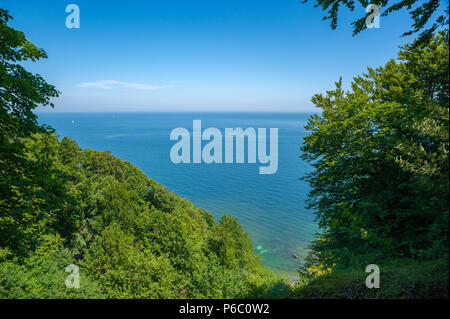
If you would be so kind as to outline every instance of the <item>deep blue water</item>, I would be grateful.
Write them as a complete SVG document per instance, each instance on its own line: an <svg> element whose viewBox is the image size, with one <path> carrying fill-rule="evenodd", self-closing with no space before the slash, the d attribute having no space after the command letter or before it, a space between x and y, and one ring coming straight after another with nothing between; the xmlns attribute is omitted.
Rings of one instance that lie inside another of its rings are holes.
<svg viewBox="0 0 450 319"><path fill-rule="evenodd" d="M300 157L302 137L308 132L303 127L309 115L305 113L280 114L233 113L39 113L39 121L53 127L59 135L73 138L84 148L90 148L102 151L110 150L112 154L137 166L149 176L178 194L188 199L194 204L211 212L217 217L225 213L237 217L251 237L257 252L264 257L263 262L278 272L294 276L303 258L294 259L293 255L305 256L308 245L318 230L313 213L304 207L309 185L298 179L311 169ZM224 128L278 128L278 145L279 149L278 170L274 175L260 175L258 171L259 164L174 164L170 159L170 149L176 142L170 140L170 131L177 127L184 127L191 131L193 119L201 119L203 128L217 126L224 134Z"/></svg>

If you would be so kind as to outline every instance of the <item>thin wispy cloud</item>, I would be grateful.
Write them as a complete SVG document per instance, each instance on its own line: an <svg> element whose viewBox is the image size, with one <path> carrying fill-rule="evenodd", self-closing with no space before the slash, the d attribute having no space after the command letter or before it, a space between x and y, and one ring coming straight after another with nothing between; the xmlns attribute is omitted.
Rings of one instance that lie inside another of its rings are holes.
<svg viewBox="0 0 450 319"><path fill-rule="evenodd" d="M84 82L77 85L78 87L87 88L99 88L103 89L124 88L132 88L140 90L153 90L165 88L164 86L156 86L144 84L125 82L118 81L112 80L103 80L105 81L88 82Z"/></svg>

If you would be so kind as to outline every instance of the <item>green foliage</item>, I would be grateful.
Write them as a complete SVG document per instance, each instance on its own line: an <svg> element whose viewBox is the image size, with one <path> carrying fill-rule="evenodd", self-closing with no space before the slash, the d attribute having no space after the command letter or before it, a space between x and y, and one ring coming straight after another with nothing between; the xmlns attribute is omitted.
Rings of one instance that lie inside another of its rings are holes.
<svg viewBox="0 0 450 319"><path fill-rule="evenodd" d="M61 231L65 228L70 228L60 214L67 199L60 180L52 178L53 172L48 172L44 161L31 161L24 154L24 138L29 138L32 133L48 131L38 125L33 109L40 105L48 105L52 97L58 96L58 92L38 75L27 72L18 62L30 60L35 61L46 57L45 51L36 47L25 38L24 34L6 25L11 18L6 10L0 9L0 177L0 249L7 249L24 257L28 250L37 247L41 242L41 235L51 235L43 230L50 225Z"/></svg>
<svg viewBox="0 0 450 319"><path fill-rule="evenodd" d="M52 255L44 256L30 256L20 263L15 259L0 263L0 299L9 298L50 298L54 299L67 298L101 298L104 296L99 286L89 278L83 270L80 271L80 289L67 289L65 285L65 281L68 274L65 269L68 265L74 263L74 259L67 250L61 248Z"/></svg>
<svg viewBox="0 0 450 319"><path fill-rule="evenodd" d="M448 31L437 34L427 43L413 43L402 47L397 61L391 60L385 66L374 69L369 68L367 74L354 78L350 91L344 91L340 80L336 85L336 90L314 96L313 101L324 112L311 116L306 128L312 132L304 138L303 158L311 162L315 169L305 177L312 187L309 197L309 205L316 210L320 226L323 231L312 246L301 275L316 277L352 269L362 269L365 265L389 263L396 259L431 260L448 256L449 180L449 54Z"/></svg>
<svg viewBox="0 0 450 319"><path fill-rule="evenodd" d="M424 29L440 5L440 0L434 0L419 1L415 0L400 0L396 1L380 0L369 1L365 0L315 0L315 7L321 7L322 11L327 11L327 15L322 20L331 20L331 28L336 30L339 11L342 5L353 12L358 1L362 8L366 8L370 4L375 4L382 8L386 7L386 10L380 15L386 16L392 13L406 8L409 12L413 21L411 29L403 34L404 36L419 32ZM448 5L447 9L439 15L430 27L422 32L419 36L419 42L426 42L430 40L434 32L440 28L448 24ZM366 19L371 13L369 13L352 23L354 28L353 35L357 34L366 28ZM309 0L303 0L303 4ZM417 2L417 6L413 7Z"/></svg>
<svg viewBox="0 0 450 319"><path fill-rule="evenodd" d="M111 298L176 298L176 293L175 281L176 275L168 258L164 256L157 257L153 254L140 243L135 241L134 236L124 233L118 225L111 225L106 228L97 238L90 248L85 259L82 264L87 271L95 276L105 290L106 295Z"/></svg>

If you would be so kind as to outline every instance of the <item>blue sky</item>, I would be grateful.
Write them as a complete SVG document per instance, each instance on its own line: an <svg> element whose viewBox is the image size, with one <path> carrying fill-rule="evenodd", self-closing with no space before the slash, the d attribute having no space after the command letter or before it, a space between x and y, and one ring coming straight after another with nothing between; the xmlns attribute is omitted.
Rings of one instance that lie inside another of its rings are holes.
<svg viewBox="0 0 450 319"><path fill-rule="evenodd" d="M395 57L398 46L412 39L400 36L411 24L410 17L405 11L381 18L381 28L367 30L352 38L351 21L364 14L364 8L357 6L354 13L343 9L337 30L331 31L328 21L322 21L323 12L311 3L302 4L297 0L212 0L106 1L32 1L2 0L1 7L8 9L14 18L12 26L24 32L32 42L46 50L50 58L36 63L25 63L28 69L41 75L63 93L55 102L55 112L123 111L310 111L315 109L310 101L312 95L333 88L334 82L342 75L345 85L349 84L353 76L364 72L367 66L378 66ZM72 2L80 7L80 29L68 29L65 25L66 16L65 7Z"/></svg>

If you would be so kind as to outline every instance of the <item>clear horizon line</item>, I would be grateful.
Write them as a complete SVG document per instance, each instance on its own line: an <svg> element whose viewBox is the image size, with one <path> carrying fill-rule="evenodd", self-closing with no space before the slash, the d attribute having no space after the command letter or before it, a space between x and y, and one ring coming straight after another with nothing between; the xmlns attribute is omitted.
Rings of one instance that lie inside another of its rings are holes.
<svg viewBox="0 0 450 319"><path fill-rule="evenodd" d="M278 111L274 110L254 111L248 110L250 111L237 111L233 110L229 111L224 110L210 111L212 110L203 111L199 110L185 111L177 111L165 110L161 111L155 110L149 111L35 111L34 114L63 114L74 113L72 114L81 113L85 114L88 113L253 113L311 113L321 113L321 110L313 111L314 110L308 111L302 111L282 110Z"/></svg>

